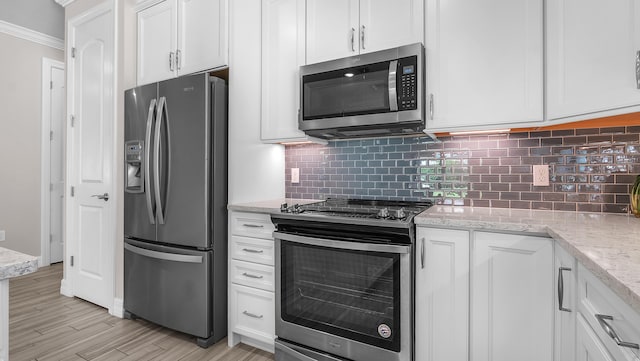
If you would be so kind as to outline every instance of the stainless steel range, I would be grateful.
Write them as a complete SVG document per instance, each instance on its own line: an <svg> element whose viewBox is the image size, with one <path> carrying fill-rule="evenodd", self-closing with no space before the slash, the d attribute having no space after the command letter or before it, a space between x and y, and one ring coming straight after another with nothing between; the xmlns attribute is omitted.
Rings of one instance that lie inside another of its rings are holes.
<svg viewBox="0 0 640 361"><path fill-rule="evenodd" d="M271 215L276 228L274 235L276 247L276 361L332 361L336 360L373 361L409 361L413 359L413 323L412 318L414 286L413 278L415 229L413 217L431 206L431 202L417 202L329 199L325 201L304 205L282 206L280 214Z"/></svg>

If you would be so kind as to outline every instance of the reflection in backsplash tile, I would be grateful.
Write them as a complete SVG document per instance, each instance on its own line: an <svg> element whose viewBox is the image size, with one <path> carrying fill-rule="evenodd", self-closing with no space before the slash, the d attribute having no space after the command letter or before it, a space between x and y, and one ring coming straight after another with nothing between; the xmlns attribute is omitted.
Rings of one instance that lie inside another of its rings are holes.
<svg viewBox="0 0 640 361"><path fill-rule="evenodd" d="M320 199L329 197L410 200L431 199L440 204L466 205L484 207L563 210L626 213L629 200L629 189L640 169L640 126L524 132L490 135L451 136L441 137L436 142L425 136L332 141L327 145L286 145L286 197ZM533 186L532 165L549 164L550 186ZM290 181L291 168L300 168L300 183L294 185Z"/></svg>

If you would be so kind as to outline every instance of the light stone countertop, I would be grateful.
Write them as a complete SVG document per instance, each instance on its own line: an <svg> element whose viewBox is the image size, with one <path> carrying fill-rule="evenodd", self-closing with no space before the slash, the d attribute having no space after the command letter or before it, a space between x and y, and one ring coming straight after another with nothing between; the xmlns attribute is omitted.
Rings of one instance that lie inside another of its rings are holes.
<svg viewBox="0 0 640 361"><path fill-rule="evenodd" d="M300 204L300 205L319 202L323 200L306 199L284 198L279 199L244 203L232 204L227 205L228 210L237 211L260 213L279 213L281 204L286 203L290 206L296 204Z"/></svg>
<svg viewBox="0 0 640 361"><path fill-rule="evenodd" d="M492 231L519 232L547 235L553 238L582 264L600 279L637 312L640 313L640 219L628 215L618 214L555 211L441 206L434 206L414 218L416 225Z"/></svg>
<svg viewBox="0 0 640 361"><path fill-rule="evenodd" d="M34 272L37 270L38 266L37 257L32 256L4 248L0 247L0 281Z"/></svg>

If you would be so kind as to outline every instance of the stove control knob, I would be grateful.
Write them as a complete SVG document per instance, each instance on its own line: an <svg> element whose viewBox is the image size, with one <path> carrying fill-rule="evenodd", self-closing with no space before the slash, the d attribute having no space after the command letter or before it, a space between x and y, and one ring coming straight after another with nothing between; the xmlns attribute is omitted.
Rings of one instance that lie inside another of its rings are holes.
<svg viewBox="0 0 640 361"><path fill-rule="evenodd" d="M377 215L380 218L388 218L389 216L389 212L387 208L384 208L380 209Z"/></svg>
<svg viewBox="0 0 640 361"><path fill-rule="evenodd" d="M294 204L296 205L293 205L292 213L301 213L302 211L302 207L298 204Z"/></svg>
<svg viewBox="0 0 640 361"><path fill-rule="evenodd" d="M286 203L282 203L280 206L280 211L284 213L285 213L289 211L288 208L288 204Z"/></svg>
<svg viewBox="0 0 640 361"><path fill-rule="evenodd" d="M398 219L403 219L407 216L405 212L404 208L401 208L395 211L395 217Z"/></svg>

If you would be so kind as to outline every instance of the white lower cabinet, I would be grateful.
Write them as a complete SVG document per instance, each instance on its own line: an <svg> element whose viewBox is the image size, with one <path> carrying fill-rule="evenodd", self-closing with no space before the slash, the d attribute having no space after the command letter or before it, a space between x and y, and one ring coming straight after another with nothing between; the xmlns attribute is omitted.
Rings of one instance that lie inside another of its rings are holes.
<svg viewBox="0 0 640 361"><path fill-rule="evenodd" d="M589 325L582 315L578 315L576 319L576 356L575 361L615 361L615 359L610 355L605 347ZM564 359L560 359L559 361L564 361Z"/></svg>
<svg viewBox="0 0 640 361"><path fill-rule="evenodd" d="M274 267L274 241L271 235L274 229L268 214L242 212L231 212L229 218L229 263L228 276L229 288L228 343L230 347L242 342L272 352L274 351L275 326Z"/></svg>
<svg viewBox="0 0 640 361"><path fill-rule="evenodd" d="M555 339L554 360L559 361L571 361L575 360L576 335L576 316L577 312L576 305L577 281L577 263L574 257L569 254L560 246L556 243L554 248L555 254L555 277L556 281L555 314Z"/></svg>
<svg viewBox="0 0 640 361"><path fill-rule="evenodd" d="M549 238L524 235L504 234L483 232L473 232L472 239L471 313L471 340L470 351L474 361L536 361L553 359L553 240Z"/></svg>
<svg viewBox="0 0 640 361"><path fill-rule="evenodd" d="M578 306L579 318L586 323L585 328L590 327L593 333L600 341L606 350L600 354L611 357L593 358L593 350L586 349L582 343L578 342L577 347L577 361L597 359L623 361L640 361L640 315L631 308L589 271L581 265L578 265Z"/></svg>
<svg viewBox="0 0 640 361"><path fill-rule="evenodd" d="M274 293L232 283L231 288L229 309L233 311L230 312L230 322L233 326L232 331L239 334L246 336L254 340L267 344L273 344L275 323L275 308Z"/></svg>
<svg viewBox="0 0 640 361"><path fill-rule="evenodd" d="M419 227L417 231L416 274L416 336L415 361L445 360L504 361L522 360L529 361L553 360L554 329L553 296L553 239L524 235Z"/></svg>
<svg viewBox="0 0 640 361"><path fill-rule="evenodd" d="M415 321L416 325L415 361L463 361L468 360L469 296L469 231L419 227L417 231L416 288Z"/></svg>

